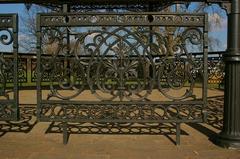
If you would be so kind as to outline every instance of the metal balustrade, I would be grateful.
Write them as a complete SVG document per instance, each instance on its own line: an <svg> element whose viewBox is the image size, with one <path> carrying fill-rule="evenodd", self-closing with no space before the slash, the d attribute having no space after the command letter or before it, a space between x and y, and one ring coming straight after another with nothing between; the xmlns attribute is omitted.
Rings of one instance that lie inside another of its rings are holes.
<svg viewBox="0 0 240 159"><path fill-rule="evenodd" d="M36 53L18 53L18 62L19 60L18 67L18 81L20 86L20 90L28 87L36 86L36 80L37 82L36 74L37 58ZM209 52L208 63L208 83L210 86L219 88L220 86L224 84L225 69L225 65L223 59L223 55L227 52ZM198 61L203 57L203 53L193 53L193 57ZM10 84L13 82L13 76L10 71L7 79L7 83ZM13 57L11 53L4 52L3 54L6 58L13 59ZM43 80L47 83L49 80L46 76ZM90 58L86 56L85 58L86 62L87 63L90 59ZM62 60L61 65L64 65L64 60ZM50 57L52 55L45 55L46 57Z"/></svg>

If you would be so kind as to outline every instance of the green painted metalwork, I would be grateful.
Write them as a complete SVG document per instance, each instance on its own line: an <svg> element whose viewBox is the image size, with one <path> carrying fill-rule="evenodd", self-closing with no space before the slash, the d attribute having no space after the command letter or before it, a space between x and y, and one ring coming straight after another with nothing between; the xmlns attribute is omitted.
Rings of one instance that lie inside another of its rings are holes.
<svg viewBox="0 0 240 159"><path fill-rule="evenodd" d="M111 123L160 123L165 122L172 123L176 123L178 130L181 123L192 122L201 122L205 121L206 113L204 109L206 105L207 91L207 47L207 16L204 14L160 14L155 12L139 13L124 13L120 14L112 13L94 13L58 13L40 14L37 21L38 49L37 57L38 93L38 107L37 111L38 117L41 121L53 121L64 122L63 130L66 130L66 122L88 122ZM199 46L204 53L203 58L195 59L187 46ZM202 84L202 96L197 98L193 91L196 80L196 74L200 74L201 78L197 81ZM94 97L91 100L81 99L81 95L88 92ZM154 92L160 95L158 101L152 101L149 97ZM47 75L50 80L51 85L47 87L41 87ZM177 131L177 141L180 141L179 137L180 131ZM66 131L64 131L64 141L66 141ZM48 47L54 48L50 52ZM64 61L65 65L61 65L61 61ZM176 94L171 93L173 90Z"/></svg>
<svg viewBox="0 0 240 159"><path fill-rule="evenodd" d="M17 65L18 63L17 52L18 54L18 35L17 37L18 29L18 20L17 15L13 14L1 14L0 16L0 120L17 120L18 118L18 76L16 76L18 67ZM11 46L13 52L8 54L12 54L14 58L8 58L5 54L1 53L1 51L3 51L6 46ZM9 78L13 78L13 86L8 86L7 83Z"/></svg>

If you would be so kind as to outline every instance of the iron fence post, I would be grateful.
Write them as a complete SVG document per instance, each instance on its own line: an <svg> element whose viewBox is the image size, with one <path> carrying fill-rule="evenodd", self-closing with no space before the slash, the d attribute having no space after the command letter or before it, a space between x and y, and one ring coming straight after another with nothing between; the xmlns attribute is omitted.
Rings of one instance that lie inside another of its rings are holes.
<svg viewBox="0 0 240 159"><path fill-rule="evenodd" d="M237 0L232 0L231 9L231 13L228 14L228 46L227 53L224 58L226 65L225 72L226 70L225 85L224 108L224 115L223 128L221 132L215 137L213 141L218 145L227 148L240 148L240 2Z"/></svg>

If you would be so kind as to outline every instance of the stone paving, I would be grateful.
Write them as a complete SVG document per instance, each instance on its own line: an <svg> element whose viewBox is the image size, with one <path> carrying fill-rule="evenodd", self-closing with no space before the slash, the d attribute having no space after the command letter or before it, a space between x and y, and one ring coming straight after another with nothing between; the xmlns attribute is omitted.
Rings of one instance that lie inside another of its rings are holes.
<svg viewBox="0 0 240 159"><path fill-rule="evenodd" d="M175 146L175 137L174 133L164 133L167 129L162 128L163 133L158 134L157 130L151 130L156 132L154 135L137 133L133 135L127 134L122 135L110 134L82 134L77 131L71 131L68 144L63 146L62 141L62 134L55 128L59 125L56 123L47 123L37 122L35 115L35 104L33 92L29 91L20 92L22 120L18 122L0 122L0 159L240 159L240 150L229 150L218 147L209 141L209 137L213 136L220 131L222 125L223 91L209 90L208 108L209 112L208 122L204 124L182 124L181 129L181 146Z"/></svg>

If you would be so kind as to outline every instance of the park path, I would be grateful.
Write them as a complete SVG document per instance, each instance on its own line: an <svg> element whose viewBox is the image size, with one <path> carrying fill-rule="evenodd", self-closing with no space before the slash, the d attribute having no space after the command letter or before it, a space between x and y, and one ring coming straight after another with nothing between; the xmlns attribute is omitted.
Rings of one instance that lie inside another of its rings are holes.
<svg viewBox="0 0 240 159"><path fill-rule="evenodd" d="M151 135L147 134L141 135L128 135L98 134L81 134L71 133L68 144L63 146L62 141L62 133L54 133L57 129L57 123L47 123L37 122L36 118L34 114L35 110L35 91L24 91L20 92L21 111L24 114L20 122L13 122L9 123L3 122L0 123L0 159L240 159L240 151L236 150L227 150L216 146L211 142L209 141L209 137L219 132L221 128L222 120L223 92L216 90L209 90L209 107L210 115L208 119L208 123L202 124L182 124L181 131L182 131L180 147L174 145L175 135L171 134L167 135Z"/></svg>

